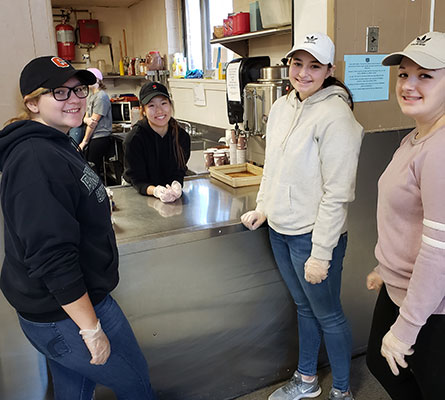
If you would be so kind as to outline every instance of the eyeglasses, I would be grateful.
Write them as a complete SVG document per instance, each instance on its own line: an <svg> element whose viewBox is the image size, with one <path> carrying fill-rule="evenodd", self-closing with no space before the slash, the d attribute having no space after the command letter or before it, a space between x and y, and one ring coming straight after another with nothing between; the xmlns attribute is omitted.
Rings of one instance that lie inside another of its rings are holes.
<svg viewBox="0 0 445 400"><path fill-rule="evenodd" d="M79 85L74 87L70 87L62 86L57 88L45 90L42 94L52 93L55 100L60 101L64 101L69 99L72 91L78 98L82 99L87 97L89 93L89 87L86 85Z"/></svg>

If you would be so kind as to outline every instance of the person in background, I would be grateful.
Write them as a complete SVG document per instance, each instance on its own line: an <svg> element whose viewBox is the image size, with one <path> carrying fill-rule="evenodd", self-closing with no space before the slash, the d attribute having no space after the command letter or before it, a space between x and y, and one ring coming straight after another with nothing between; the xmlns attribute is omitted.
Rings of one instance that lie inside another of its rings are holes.
<svg viewBox="0 0 445 400"><path fill-rule="evenodd" d="M444 203L445 183L444 153L445 149L445 33L430 32L416 38L401 52L392 53L383 59L383 65L399 65L396 89L397 100L403 114L414 119L416 127L406 136L379 180L377 214L378 241L375 250L378 266L367 276L367 288L379 291L374 313L367 351L367 363L370 370L394 400L435 400L444 398L443 382L445 375L443 365L445 354L445 211Z"/></svg>
<svg viewBox="0 0 445 400"><path fill-rule="evenodd" d="M83 120L85 124L85 131L84 136L79 146L85 153L86 159L94 164L92 167L97 174L104 180L103 172L103 158L107 156L111 145L110 141L112 129L112 118L111 103L108 95L105 91L106 87L103 82L103 76L100 70L96 68L87 68L91 72L96 76L96 82L90 86L91 95L87 99L87 111Z"/></svg>
<svg viewBox="0 0 445 400"><path fill-rule="evenodd" d="M151 400L156 398L151 387L147 364L126 317L109 293L118 285L118 251L110 217L110 207L105 187L67 135L69 129L80 124L85 112L88 87L97 80L88 70L76 70L66 61L58 57L45 56L33 59L21 70L20 87L25 110L19 117L12 119L0 133L0 170L2 174L0 193L4 219L5 256L1 272L0 287L8 302L17 310L20 326L32 345L46 357L51 371L56 399L92 400L96 382L109 387L116 393L118 399Z"/></svg>
<svg viewBox="0 0 445 400"><path fill-rule="evenodd" d="M166 87L160 83L154 82L148 82L141 87L139 99L142 109L142 119L135 124L124 140L124 179L135 187L138 192L143 195L151 195L157 197L163 202L172 202L181 197L183 180L187 169L186 165L190 156L190 136L177 122L173 117L173 109L170 96Z"/></svg>
<svg viewBox="0 0 445 400"><path fill-rule="evenodd" d="M299 341L299 363L291 381L270 395L269 400L291 400L317 397L321 392L316 373L320 343L323 336L332 370L333 385L328 398L353 400L349 380L352 342L350 328L343 312L340 300L341 277L347 241L346 224L348 203L353 201L357 166L363 133L363 129L355 119L352 111L353 103L349 91L340 81L333 77L335 48L330 38L321 32L302 36L286 56L290 59L289 78L294 90L277 100L272 106L268 120L264 171L257 199L257 208L242 215L241 220L246 227L252 230L257 229L267 218L271 245L278 268L297 306Z"/></svg>

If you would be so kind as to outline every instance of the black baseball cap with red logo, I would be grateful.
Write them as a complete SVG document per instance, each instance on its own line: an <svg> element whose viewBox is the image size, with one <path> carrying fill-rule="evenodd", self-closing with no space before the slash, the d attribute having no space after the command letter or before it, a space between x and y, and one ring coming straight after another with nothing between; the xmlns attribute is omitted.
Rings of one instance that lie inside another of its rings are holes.
<svg viewBox="0 0 445 400"><path fill-rule="evenodd" d="M20 76L20 90L23 97L31 93L39 88L52 89L62 86L64 83L72 77L77 77L82 84L93 85L96 81L96 77L90 71L84 70L77 70L67 61L59 57L51 56L43 56L31 60L23 69Z"/></svg>
<svg viewBox="0 0 445 400"><path fill-rule="evenodd" d="M146 82L142 87L140 91L139 98L141 105L145 105L149 103L150 100L159 95L165 96L170 100L170 96L167 89L163 84L156 82Z"/></svg>

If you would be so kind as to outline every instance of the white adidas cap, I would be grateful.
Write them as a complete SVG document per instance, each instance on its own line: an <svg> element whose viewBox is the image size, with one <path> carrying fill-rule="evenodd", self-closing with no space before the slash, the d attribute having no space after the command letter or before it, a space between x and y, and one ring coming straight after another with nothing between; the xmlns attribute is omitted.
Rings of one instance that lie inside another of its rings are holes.
<svg viewBox="0 0 445 400"><path fill-rule="evenodd" d="M305 35L296 41L296 42L290 51L286 55L287 59L288 58L292 57L295 52L299 50L303 50L306 51L316 58L321 64L334 64L335 48L334 44L330 38L330 37L323 33L318 32Z"/></svg>
<svg viewBox="0 0 445 400"><path fill-rule="evenodd" d="M429 32L421 35L414 40L401 52L391 53L382 60L382 64L386 66L395 65L399 65L403 57L409 58L420 66L426 69L440 69L445 68L445 33L439 32Z"/></svg>

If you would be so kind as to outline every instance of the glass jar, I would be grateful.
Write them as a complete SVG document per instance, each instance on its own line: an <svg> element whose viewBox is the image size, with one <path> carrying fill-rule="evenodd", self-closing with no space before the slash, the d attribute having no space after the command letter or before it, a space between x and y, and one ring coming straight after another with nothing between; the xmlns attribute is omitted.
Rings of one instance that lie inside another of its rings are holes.
<svg viewBox="0 0 445 400"><path fill-rule="evenodd" d="M162 70L163 68L163 61L159 51L150 51L147 56L146 58L147 70Z"/></svg>

